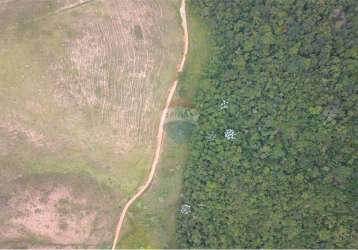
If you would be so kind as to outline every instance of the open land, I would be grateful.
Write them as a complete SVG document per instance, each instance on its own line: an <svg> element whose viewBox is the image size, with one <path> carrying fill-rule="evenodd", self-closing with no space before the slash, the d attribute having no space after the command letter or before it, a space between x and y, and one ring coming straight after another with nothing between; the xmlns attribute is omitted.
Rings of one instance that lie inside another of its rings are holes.
<svg viewBox="0 0 358 250"><path fill-rule="evenodd" d="M160 114L169 87L179 62L182 45L180 22L177 16L177 1L149 0L96 0L92 1L74 0L63 1L55 0L27 1L6 0L0 3L0 175L2 180L0 184L0 245L7 247L105 247L110 243L116 222L115 218L124 203L142 182L150 166Z"/></svg>

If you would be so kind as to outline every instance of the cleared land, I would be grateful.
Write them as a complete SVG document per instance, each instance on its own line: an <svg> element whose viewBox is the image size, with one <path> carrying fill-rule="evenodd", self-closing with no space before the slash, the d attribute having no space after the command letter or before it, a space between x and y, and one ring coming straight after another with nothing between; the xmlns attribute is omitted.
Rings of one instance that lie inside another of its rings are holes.
<svg viewBox="0 0 358 250"><path fill-rule="evenodd" d="M141 183L150 166L160 114L170 84L174 76L182 45L180 25L177 15L177 1L155 0L138 0L50 1L7 0L0 2L0 175L0 245L5 247L96 246L107 246L112 239L116 215L125 201Z"/></svg>

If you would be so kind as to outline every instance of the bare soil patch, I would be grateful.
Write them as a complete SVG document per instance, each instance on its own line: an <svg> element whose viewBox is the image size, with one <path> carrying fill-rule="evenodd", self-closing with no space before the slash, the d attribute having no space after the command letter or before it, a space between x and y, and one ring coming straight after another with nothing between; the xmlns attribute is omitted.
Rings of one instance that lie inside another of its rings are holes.
<svg viewBox="0 0 358 250"><path fill-rule="evenodd" d="M108 231L113 227L110 217L113 212L107 205L115 197L110 189L99 187L94 180L89 177L56 175L45 175L34 175L30 177L20 178L6 184L12 187L12 193L8 193L3 190L0 196L2 213L0 215L1 224L0 229L0 243L9 241L26 243L30 246L42 243L60 245L76 245L80 244L95 245L108 241L111 235Z"/></svg>

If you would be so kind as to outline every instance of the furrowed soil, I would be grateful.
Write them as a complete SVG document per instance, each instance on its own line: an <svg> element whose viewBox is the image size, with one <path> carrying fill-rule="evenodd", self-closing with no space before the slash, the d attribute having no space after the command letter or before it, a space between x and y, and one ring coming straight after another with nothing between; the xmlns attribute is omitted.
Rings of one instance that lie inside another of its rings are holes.
<svg viewBox="0 0 358 250"><path fill-rule="evenodd" d="M142 183L149 169L155 147L156 133L167 92L175 76L176 66L180 61L182 46L182 33L178 17L176 0L65 0L6 0L0 2L0 199L0 246L12 248L33 247L110 247L116 222L115 218L124 203Z"/></svg>

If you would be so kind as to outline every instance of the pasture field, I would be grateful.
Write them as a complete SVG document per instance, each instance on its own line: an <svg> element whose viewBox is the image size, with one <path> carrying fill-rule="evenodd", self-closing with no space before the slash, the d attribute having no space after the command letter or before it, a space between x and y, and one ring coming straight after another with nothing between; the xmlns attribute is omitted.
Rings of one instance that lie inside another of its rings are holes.
<svg viewBox="0 0 358 250"><path fill-rule="evenodd" d="M149 168L153 153L155 136L167 91L174 76L182 47L181 31L178 16L178 1L174 0L64 0L6 0L0 2L0 199L0 247L107 247L111 242L117 217L123 204L143 180Z"/></svg>

